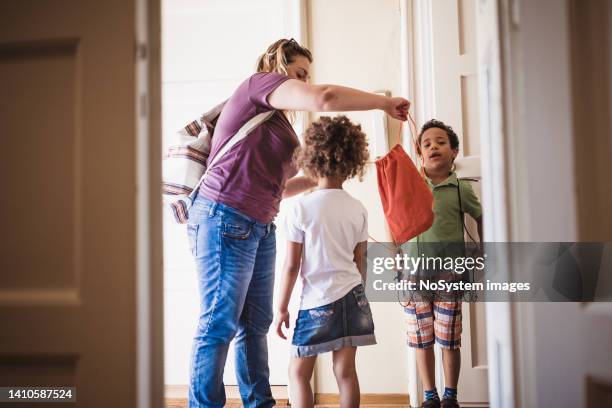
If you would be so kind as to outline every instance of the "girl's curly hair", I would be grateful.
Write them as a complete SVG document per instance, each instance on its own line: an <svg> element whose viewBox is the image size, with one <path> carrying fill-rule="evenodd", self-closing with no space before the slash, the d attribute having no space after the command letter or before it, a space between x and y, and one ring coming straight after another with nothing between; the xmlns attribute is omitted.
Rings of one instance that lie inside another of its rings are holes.
<svg viewBox="0 0 612 408"><path fill-rule="evenodd" d="M361 182L365 171L365 166L369 157L368 146L365 133L361 130L361 126L353 124L345 115L332 118L324 116L310 125L305 133L305 143L303 147L297 150L294 159L297 165L304 170L308 176L314 178L329 177L347 179L357 176Z"/></svg>

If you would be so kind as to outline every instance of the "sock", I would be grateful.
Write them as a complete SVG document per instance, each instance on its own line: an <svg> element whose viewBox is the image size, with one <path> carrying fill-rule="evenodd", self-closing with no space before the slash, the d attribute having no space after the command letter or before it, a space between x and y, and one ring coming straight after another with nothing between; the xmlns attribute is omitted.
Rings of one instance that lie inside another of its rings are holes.
<svg viewBox="0 0 612 408"><path fill-rule="evenodd" d="M439 400L439 396L436 387L432 388L434 389L429 390L425 390L425 399L428 400Z"/></svg>
<svg viewBox="0 0 612 408"><path fill-rule="evenodd" d="M445 387L443 398L447 398L456 400L457 396L457 388L453 388Z"/></svg>

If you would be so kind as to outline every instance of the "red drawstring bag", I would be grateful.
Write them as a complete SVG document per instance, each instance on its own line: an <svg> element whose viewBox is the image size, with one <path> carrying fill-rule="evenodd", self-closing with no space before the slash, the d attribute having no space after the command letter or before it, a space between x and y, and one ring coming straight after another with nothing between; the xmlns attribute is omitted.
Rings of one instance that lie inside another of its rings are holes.
<svg viewBox="0 0 612 408"><path fill-rule="evenodd" d="M377 176L379 191L385 216L396 244L401 244L429 229L432 225L434 220L433 205L433 195L423 178L410 158L403 149L401 145L397 144L383 157L376 161Z"/></svg>

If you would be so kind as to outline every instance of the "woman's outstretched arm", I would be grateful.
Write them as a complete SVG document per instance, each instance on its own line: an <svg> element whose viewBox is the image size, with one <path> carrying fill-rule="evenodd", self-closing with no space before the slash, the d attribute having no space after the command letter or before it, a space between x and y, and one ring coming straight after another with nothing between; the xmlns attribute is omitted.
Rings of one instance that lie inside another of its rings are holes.
<svg viewBox="0 0 612 408"><path fill-rule="evenodd" d="M383 110L392 117L399 120L406 120L410 102L404 98L398 97L391 97L362 91L352 88L335 85L311 85L295 79L289 79L277 87L268 97L268 101L275 109L282 110L309 111L316 112L361 111L377 109Z"/></svg>

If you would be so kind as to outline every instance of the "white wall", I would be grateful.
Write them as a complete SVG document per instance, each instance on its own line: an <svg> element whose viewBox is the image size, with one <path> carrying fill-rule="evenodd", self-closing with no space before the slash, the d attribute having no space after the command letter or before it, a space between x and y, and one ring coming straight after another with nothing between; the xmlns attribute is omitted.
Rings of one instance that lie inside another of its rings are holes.
<svg viewBox="0 0 612 408"><path fill-rule="evenodd" d="M399 32L400 28L399 2L395 0L310 0L309 5L309 44L314 56L312 83L331 83L354 87L368 91L387 90L397 96L400 90ZM359 348L357 355L357 366L362 393L408 393L406 334L403 309L396 303L373 303L372 308L378 345ZM380 241L389 240L386 230L377 187L375 167L371 164L364 182L352 181L346 184L346 190L364 203L368 210L370 235ZM315 385L316 393L338 393L337 386L332 371L331 354L326 354L319 357L316 368ZM352 120L361 124L366 134L372 134L374 116L372 112L354 112L346 115ZM389 120L389 144L393 147L398 141L398 122Z"/></svg>

